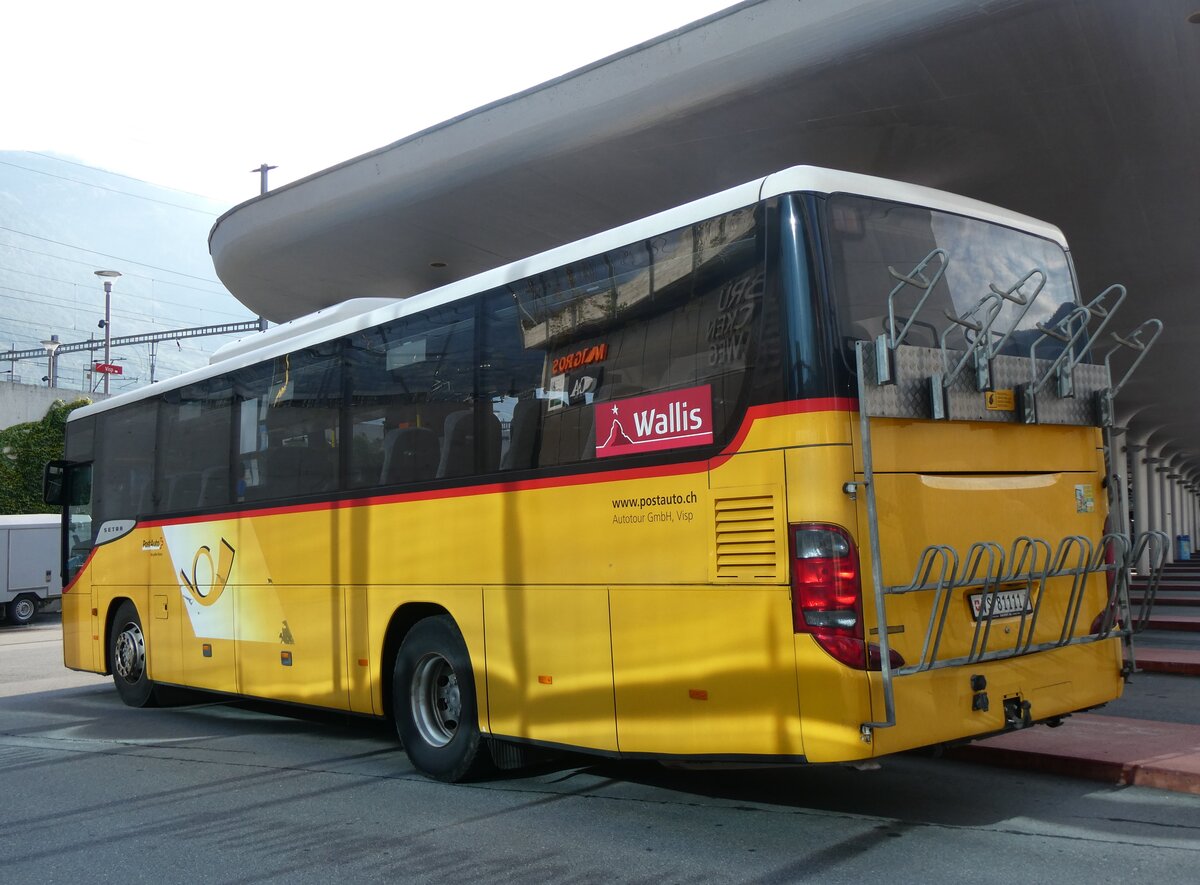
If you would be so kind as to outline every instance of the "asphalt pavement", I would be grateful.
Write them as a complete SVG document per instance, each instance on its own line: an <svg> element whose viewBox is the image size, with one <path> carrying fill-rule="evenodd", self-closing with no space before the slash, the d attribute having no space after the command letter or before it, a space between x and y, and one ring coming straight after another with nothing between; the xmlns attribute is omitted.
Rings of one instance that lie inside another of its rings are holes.
<svg viewBox="0 0 1200 885"><path fill-rule="evenodd" d="M1121 698L1097 710L1071 715L1057 728L1040 726L1008 733L955 748L951 754L962 760L1040 771L1119 784L1139 785L1200 795L1200 559L1196 560L1168 565L1146 630L1135 638L1134 651L1137 666ZM6 670L22 666L18 646L26 642L45 642L57 638L61 615L44 613L38 620L41 629L5 630L0 647ZM64 671L13 673L25 689L45 690L107 680L99 676ZM1135 580L1132 595L1136 603L1145 586Z"/></svg>

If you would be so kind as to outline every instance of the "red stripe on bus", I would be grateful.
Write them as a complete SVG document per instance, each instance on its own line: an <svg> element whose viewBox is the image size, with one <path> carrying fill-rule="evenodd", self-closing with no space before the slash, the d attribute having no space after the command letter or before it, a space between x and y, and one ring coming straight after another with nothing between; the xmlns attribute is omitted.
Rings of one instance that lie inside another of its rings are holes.
<svg viewBox="0 0 1200 885"><path fill-rule="evenodd" d="M856 398L836 397L788 401L751 407L733 440L726 446L721 455L726 457L739 451L755 420L798 414L806 414L820 412L853 412L858 410L858 402Z"/></svg>
<svg viewBox="0 0 1200 885"><path fill-rule="evenodd" d="M97 547L93 547L89 552L84 562L77 571L75 575L62 590L63 595L68 593L76 584L80 579L90 563L96 552Z"/></svg>
<svg viewBox="0 0 1200 885"><path fill-rule="evenodd" d="M511 481L495 481L487 483L421 491L401 492L342 500L259 508L168 519L146 521L138 524L145 527L158 527L166 525L182 525L236 518L283 515L324 510L344 509L374 505L446 499L504 492L574 486L599 482L616 482L634 479L659 478L701 473L724 462L739 450L755 421L779 416L825 412L851 412L858 409L857 399L842 397L828 397L775 403L750 408L733 439L717 457L705 460L601 472L580 473L563 476Z"/></svg>

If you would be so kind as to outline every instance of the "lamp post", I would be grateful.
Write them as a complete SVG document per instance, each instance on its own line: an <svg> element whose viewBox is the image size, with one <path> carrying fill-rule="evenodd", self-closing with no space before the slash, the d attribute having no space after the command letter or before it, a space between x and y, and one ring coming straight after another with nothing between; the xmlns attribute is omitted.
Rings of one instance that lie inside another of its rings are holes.
<svg viewBox="0 0 1200 885"><path fill-rule="evenodd" d="M105 295L105 316L102 324L104 331L104 362L107 366L110 362L110 346L111 342L110 319L110 309L112 285L112 280L121 276L120 272L113 270L98 270L94 272L96 276L103 279L103 287ZM109 374L105 370L103 386L105 395L109 395Z"/></svg>
<svg viewBox="0 0 1200 885"><path fill-rule="evenodd" d="M48 387L52 388L56 386L56 351L61 345L58 334L52 334L48 340L43 340L41 343L46 350L48 355L48 373L46 379Z"/></svg>

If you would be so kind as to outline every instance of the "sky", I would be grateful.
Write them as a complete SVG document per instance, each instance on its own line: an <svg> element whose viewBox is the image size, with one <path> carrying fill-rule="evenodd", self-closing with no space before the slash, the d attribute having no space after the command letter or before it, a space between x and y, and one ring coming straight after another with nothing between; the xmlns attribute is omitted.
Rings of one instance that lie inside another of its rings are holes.
<svg viewBox="0 0 1200 885"><path fill-rule="evenodd" d="M5 6L5 50L0 56L0 82L7 84L0 126L0 150L39 151L233 205L259 193L258 165L274 165L269 182L273 188L388 144L454 116L535 85L735 4L727 0L613 0L587 5L566 0L509 0L505 3L341 0L335 3L300 0L218 0L190 5L134 0L41 2L18 0Z"/></svg>

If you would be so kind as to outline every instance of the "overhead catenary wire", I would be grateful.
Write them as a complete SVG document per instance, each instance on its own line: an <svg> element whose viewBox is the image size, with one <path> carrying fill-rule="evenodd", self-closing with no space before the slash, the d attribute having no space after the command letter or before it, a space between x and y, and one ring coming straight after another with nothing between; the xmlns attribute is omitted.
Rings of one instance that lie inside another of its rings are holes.
<svg viewBox="0 0 1200 885"><path fill-rule="evenodd" d="M76 281L64 280L32 274L13 268L0 265L0 270L8 270L15 273L27 275L36 278L81 288L89 293L93 290L85 284ZM153 303L181 308L187 310L195 310L195 304L172 300L156 292L148 296L142 295L138 297L148 297ZM66 305L69 303L54 296L15 287L0 285L0 289L27 294L46 301L52 301ZM228 317L244 317L246 313L236 313L219 310L206 306L205 311L210 314ZM149 280L152 284L157 283L164 286L175 286L181 284L130 274L132 278ZM213 292L190 286L182 287L214 295L225 295L225 292ZM76 302L69 302L70 307L82 309L87 306ZM138 317L146 314L122 312L127 316ZM229 299L237 301L230 294Z"/></svg>
<svg viewBox="0 0 1200 885"><path fill-rule="evenodd" d="M128 257L112 255L73 244L66 243L5 226L0 224L0 230L23 236L106 258L129 265L134 265L214 284L221 285L220 281L146 263Z"/></svg>
<svg viewBox="0 0 1200 885"><path fill-rule="evenodd" d="M155 283L174 288L180 288L212 295L229 295L232 299L233 295L223 288L216 290L135 273L130 273L122 275L132 279L142 279ZM54 282L77 286L85 286L88 284L75 280L69 280L37 274L18 268L0 264L0 269L23 275ZM0 247L6 247L41 255L48 254L33 251L9 244L0 243ZM62 261L91 267L95 262L85 262L73 259L58 258Z"/></svg>
<svg viewBox="0 0 1200 885"><path fill-rule="evenodd" d="M121 178L161 190L165 190L184 195L207 200L211 202L220 202L204 195L174 187L153 183L131 175L97 167L38 151L23 151L23 153L42 157L49 160L90 170L100 172L106 175Z"/></svg>
<svg viewBox="0 0 1200 885"><path fill-rule="evenodd" d="M42 305L67 308L80 313L89 313L86 306L76 302L44 295L40 293L0 285L0 299L28 304L30 299L24 296L31 296L38 299L37 304ZM123 307L110 312L115 319L124 322L143 323L183 322L187 319L171 311L162 311L157 314L131 310ZM247 320L247 314L234 314L216 311L208 311L208 313L230 318L238 321ZM6 317L5 322L20 322L16 317ZM83 327L87 328L91 326L90 322ZM187 305L176 305L182 307Z"/></svg>
<svg viewBox="0 0 1200 885"><path fill-rule="evenodd" d="M0 160L0 164L25 171L105 191L132 198L193 212L214 218L218 216L219 212L193 207L145 196L95 183L24 166L4 160Z"/></svg>

